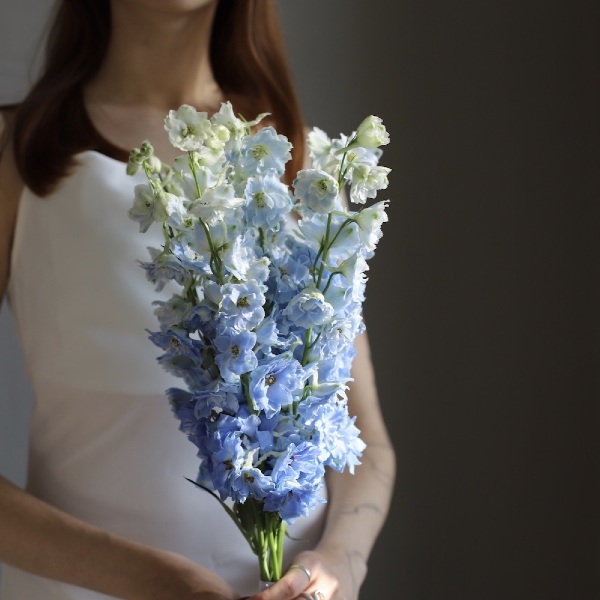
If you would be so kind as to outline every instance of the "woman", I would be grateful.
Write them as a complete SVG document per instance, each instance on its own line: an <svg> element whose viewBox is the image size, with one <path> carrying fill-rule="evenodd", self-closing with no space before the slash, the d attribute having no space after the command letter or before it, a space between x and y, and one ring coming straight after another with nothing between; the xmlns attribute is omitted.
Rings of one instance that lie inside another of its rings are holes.
<svg viewBox="0 0 600 600"><path fill-rule="evenodd" d="M197 470L193 446L175 431L162 391L173 382L153 362L154 350L145 338L144 327L153 327L148 285L133 264L150 240L134 235L121 207L128 204L134 183L124 175L125 150L148 138L163 161L175 157L162 128L164 113L184 103L211 112L226 98L247 117L267 109L279 131L302 149L302 127L274 17L274 2L263 0L63 0L51 38L45 75L16 112L7 111L0 174L0 294L7 290L16 315L37 400L32 417L28 490L22 491L0 478L0 560L6 564L2 600L25 599L90 600L107 596L126 599L233 600L256 589L256 560L217 503L182 479ZM330 474L327 479L329 502L292 528L286 558L287 573L275 586L251 597L260 600L290 600L303 597L318 600L356 600L366 573L366 560L388 509L394 470L393 454L379 410L366 338L358 341L349 402L368 448L356 475ZM291 168L295 172L302 163L302 152L296 153Z"/></svg>

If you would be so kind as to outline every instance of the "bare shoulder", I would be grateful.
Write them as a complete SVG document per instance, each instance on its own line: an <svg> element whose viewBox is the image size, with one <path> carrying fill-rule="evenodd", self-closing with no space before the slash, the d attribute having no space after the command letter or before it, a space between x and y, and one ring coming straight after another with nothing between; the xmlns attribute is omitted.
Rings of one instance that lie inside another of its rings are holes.
<svg viewBox="0 0 600 600"><path fill-rule="evenodd" d="M23 183L16 167L12 147L11 128L12 112L0 112L0 298L2 297L8 279L11 249L19 202L23 187Z"/></svg>

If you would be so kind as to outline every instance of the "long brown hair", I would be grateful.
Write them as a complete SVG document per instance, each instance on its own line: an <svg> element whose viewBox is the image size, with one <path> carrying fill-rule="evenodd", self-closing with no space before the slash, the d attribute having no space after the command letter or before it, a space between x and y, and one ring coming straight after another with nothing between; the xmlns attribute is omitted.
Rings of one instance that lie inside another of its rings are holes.
<svg viewBox="0 0 600 600"><path fill-rule="evenodd" d="M49 35L45 64L41 77L16 112L13 133L15 160L24 183L39 196L47 196L74 165L74 155L84 150L110 147L95 130L86 112L83 97L83 87L101 66L109 43L111 23L109 0L63 0ZM253 112L270 112L277 130L288 137L294 146L293 158L288 167L288 178L302 167L304 134L301 114L287 61L276 9L276 0L218 0L210 44L210 56L216 80L226 96L231 95L246 97Z"/></svg>

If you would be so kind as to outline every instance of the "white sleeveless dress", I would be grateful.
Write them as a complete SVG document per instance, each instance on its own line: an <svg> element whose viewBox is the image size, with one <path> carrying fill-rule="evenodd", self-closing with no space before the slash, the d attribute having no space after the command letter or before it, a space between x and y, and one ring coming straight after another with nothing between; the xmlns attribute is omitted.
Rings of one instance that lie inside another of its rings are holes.
<svg viewBox="0 0 600 600"><path fill-rule="evenodd" d="M185 555L217 572L242 595L250 595L258 589L258 561L231 520L216 500L183 479L195 477L199 466L195 448L178 429L178 423L171 413L163 390L183 383L164 372L155 361L159 351L147 338L146 329L158 328L151 303L158 296L135 260L147 258L146 246L161 246L161 230L154 226L144 235L126 214L132 203L133 187L144 178L126 176L124 163L90 150L77 155L79 165L49 198L41 199L25 188L21 199L13 249L9 297L23 346L26 366L36 398L32 415L27 489L34 495L75 516L132 539ZM4 567L0 600L99 600L107 596ZM286 565L298 551L314 546L322 530L326 505L320 505L311 515L296 522L289 532L297 541L287 538Z"/></svg>

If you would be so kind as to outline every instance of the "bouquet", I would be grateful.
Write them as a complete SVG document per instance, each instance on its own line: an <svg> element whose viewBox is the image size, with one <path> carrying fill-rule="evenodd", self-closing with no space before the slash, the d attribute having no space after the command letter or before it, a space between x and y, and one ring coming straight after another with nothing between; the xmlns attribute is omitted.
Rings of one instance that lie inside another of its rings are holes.
<svg viewBox="0 0 600 600"><path fill-rule="evenodd" d="M186 104L167 116L164 123L172 144L183 152L170 167L160 161L147 141L131 152L127 170L131 175L143 168L148 182L136 186L133 206L128 213L143 233L155 222L165 231L163 248L150 248L150 260L140 263L157 290L174 281L177 289L168 301L155 301L159 329L149 333L151 341L164 351L157 362L185 382L185 389L170 389L166 392L181 429L197 447L200 464L195 484L220 500L258 557L261 580L271 582L281 578L286 526L324 500L319 495L326 467L353 472L365 446L348 411L346 393L356 337L364 328L361 315L368 263L381 236L387 200L357 211L347 210L341 192L347 186L351 203L362 205L387 185L389 169L378 165L380 148L390 140L379 117L367 117L353 135L331 140L316 127L307 137L312 168L299 171L291 188L282 182L286 162L291 158L289 141L272 127L256 128L265 115L249 122L235 115L229 102L210 118Z"/></svg>

